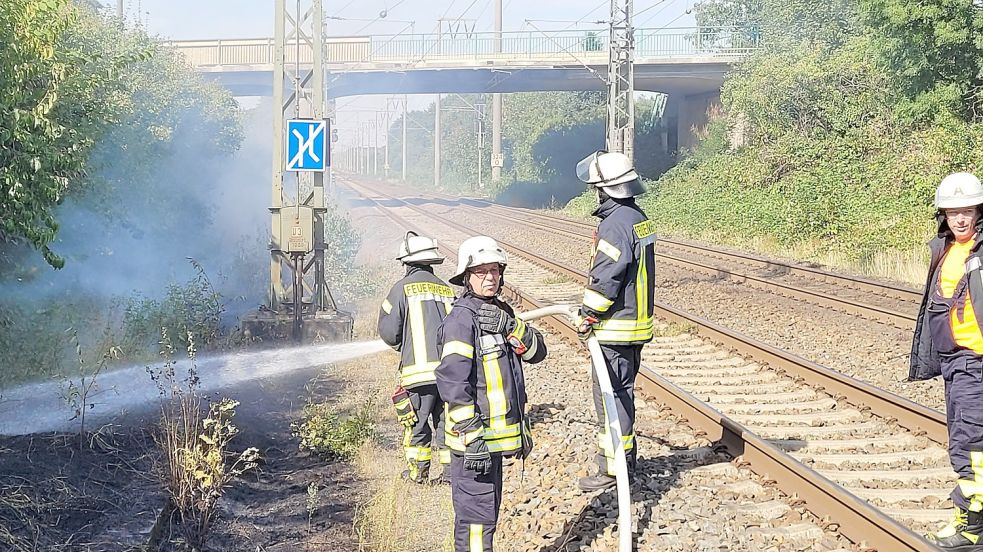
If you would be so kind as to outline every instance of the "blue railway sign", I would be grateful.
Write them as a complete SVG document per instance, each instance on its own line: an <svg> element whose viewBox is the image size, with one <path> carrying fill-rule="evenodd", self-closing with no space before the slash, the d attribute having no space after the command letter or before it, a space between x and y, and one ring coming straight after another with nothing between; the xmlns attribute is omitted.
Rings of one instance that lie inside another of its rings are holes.
<svg viewBox="0 0 983 552"><path fill-rule="evenodd" d="M287 120L287 156L286 171L297 171L322 172L330 166L329 155L328 122L324 120L300 119Z"/></svg>

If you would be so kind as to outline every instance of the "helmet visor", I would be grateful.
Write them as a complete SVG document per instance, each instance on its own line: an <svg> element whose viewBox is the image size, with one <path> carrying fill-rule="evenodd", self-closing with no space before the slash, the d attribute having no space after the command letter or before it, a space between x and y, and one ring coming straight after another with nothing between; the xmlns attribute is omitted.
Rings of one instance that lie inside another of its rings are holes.
<svg viewBox="0 0 983 552"><path fill-rule="evenodd" d="M603 180L603 177L600 175L597 160L602 151L598 151L589 155L578 163L576 167L576 172L578 179L585 183L591 184L595 184ZM592 179L591 173L591 169L593 166L595 174Z"/></svg>

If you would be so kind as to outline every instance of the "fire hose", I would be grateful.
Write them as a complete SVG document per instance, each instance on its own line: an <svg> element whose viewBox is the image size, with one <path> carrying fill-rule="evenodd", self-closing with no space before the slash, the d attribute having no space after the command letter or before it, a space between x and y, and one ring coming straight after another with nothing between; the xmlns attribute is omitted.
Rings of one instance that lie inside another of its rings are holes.
<svg viewBox="0 0 983 552"><path fill-rule="evenodd" d="M608 424L607 433L611 440L610 445L614 452L614 459L617 487L619 535L619 552L629 552L632 548L631 515L631 501L626 458L618 411L606 362L596 337L591 332L586 341L592 362L592 367L600 388L605 408L608 413L607 420ZM568 318L573 324L577 323L576 305L554 305L520 313L516 315L525 322L548 316L563 316Z"/></svg>

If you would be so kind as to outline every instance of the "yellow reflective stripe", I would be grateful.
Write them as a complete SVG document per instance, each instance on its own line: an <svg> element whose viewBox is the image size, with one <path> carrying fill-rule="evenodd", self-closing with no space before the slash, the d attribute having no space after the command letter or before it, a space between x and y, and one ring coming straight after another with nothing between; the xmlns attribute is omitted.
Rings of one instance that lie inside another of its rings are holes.
<svg viewBox="0 0 983 552"><path fill-rule="evenodd" d="M639 258L638 271L636 277L636 301L637 321L642 323L647 317L647 296L648 298L647 285L646 254L643 249Z"/></svg>
<svg viewBox="0 0 983 552"><path fill-rule="evenodd" d="M621 255L621 251L617 247L606 241L602 239L599 239L597 245L597 251L605 254L617 263Z"/></svg>
<svg viewBox="0 0 983 552"><path fill-rule="evenodd" d="M449 298L447 298L442 301L444 305L445 313L445 314L449 314L451 312L453 304L453 297Z"/></svg>
<svg viewBox="0 0 983 552"><path fill-rule="evenodd" d="M654 336L653 330L629 332L630 331L614 331L594 330L593 334L599 341L606 342L627 342L650 341Z"/></svg>
<svg viewBox="0 0 983 552"><path fill-rule="evenodd" d="M974 474L974 479L962 479L958 480L958 485L962 493L965 497L973 499L970 506L970 511L981 511L979 510L973 510L974 503L978 503L981 508L983 508L983 452L977 451L970 451L970 460L971 468Z"/></svg>
<svg viewBox="0 0 983 552"><path fill-rule="evenodd" d="M469 544L470 552L483 552L483 526L480 524L470 524L469 529Z"/></svg>
<svg viewBox="0 0 983 552"><path fill-rule="evenodd" d="M538 345L539 341L533 338L531 345L529 345L525 353L524 353L519 357L523 360L527 360L527 361L531 359L535 356L538 349Z"/></svg>
<svg viewBox="0 0 983 552"><path fill-rule="evenodd" d="M521 433L521 429L520 424L516 423L504 426L497 429L490 428L485 428L483 435L483 439L487 441L509 437L512 437Z"/></svg>
<svg viewBox="0 0 983 552"><path fill-rule="evenodd" d="M614 452L611 446L611 438L608 432L605 431L598 434L598 446L604 453L605 457L610 458L614 458ZM623 435L622 438L623 450L628 451L634 448L634 435Z"/></svg>
<svg viewBox="0 0 983 552"><path fill-rule="evenodd" d="M486 393L489 406L489 424L492 429L504 429L505 419L508 410L508 406L505 394L500 366L498 357L493 359L483 359L482 363L484 371L486 387Z"/></svg>
<svg viewBox="0 0 983 552"><path fill-rule="evenodd" d="M642 320L609 319L600 321L594 325L594 330L603 329L615 331L637 331L650 329L654 327L654 317L648 317Z"/></svg>
<svg viewBox="0 0 983 552"><path fill-rule="evenodd" d="M382 304L381 308L386 314L390 314L392 310L392 304L387 300L389 299L385 299Z"/></svg>
<svg viewBox="0 0 983 552"><path fill-rule="evenodd" d="M421 364L411 365L401 367L400 372L400 380L403 385L414 385L423 382L435 381L435 369L439 366L439 362L429 362Z"/></svg>
<svg viewBox="0 0 983 552"><path fill-rule="evenodd" d="M432 451L430 447L424 447L409 446L404 447L405 455L408 462L426 462L432 460Z"/></svg>
<svg viewBox="0 0 983 552"><path fill-rule="evenodd" d="M445 297L454 298L453 290L448 286L430 282L419 282L404 285L404 294L408 297L412 296L427 295L436 296L429 299L436 300L436 297Z"/></svg>
<svg viewBox="0 0 983 552"><path fill-rule="evenodd" d="M486 440L486 444L490 452L507 452L517 450L521 447L521 436L514 436L516 437L506 438L490 441Z"/></svg>
<svg viewBox="0 0 983 552"><path fill-rule="evenodd" d="M526 333L527 329L525 322L520 319L516 318L516 324L515 328L510 335L520 340L522 340Z"/></svg>
<svg viewBox="0 0 983 552"><path fill-rule="evenodd" d="M645 238L655 233L655 226L650 220L646 220L636 224L632 226L636 236L640 239Z"/></svg>
<svg viewBox="0 0 983 552"><path fill-rule="evenodd" d="M597 312L605 312L610 308L614 301L609 299L597 292L585 287L583 299L583 305Z"/></svg>
<svg viewBox="0 0 983 552"><path fill-rule="evenodd" d="M474 357L474 346L462 341L451 341L443 344L442 355L442 359L454 353L472 360Z"/></svg>
<svg viewBox="0 0 983 552"><path fill-rule="evenodd" d="M438 451L438 460L440 464L446 465L451 463L451 455L450 450L445 448Z"/></svg>
<svg viewBox="0 0 983 552"><path fill-rule="evenodd" d="M408 303L409 323L411 330L411 337L413 345L414 362L418 364L427 362L427 342L425 328L425 324L422 301L419 297L408 297Z"/></svg>
<svg viewBox="0 0 983 552"><path fill-rule="evenodd" d="M475 414L475 406L471 404L469 405L463 405L454 407L447 410L447 419L451 425L473 418Z"/></svg>

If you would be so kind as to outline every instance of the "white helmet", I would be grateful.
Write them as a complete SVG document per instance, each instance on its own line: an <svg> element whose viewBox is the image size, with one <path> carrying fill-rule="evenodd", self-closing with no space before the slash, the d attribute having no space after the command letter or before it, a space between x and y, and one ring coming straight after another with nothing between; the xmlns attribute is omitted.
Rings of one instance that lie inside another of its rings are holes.
<svg viewBox="0 0 983 552"><path fill-rule="evenodd" d="M400 246L399 255L395 258L401 261L405 264L440 264L444 261L444 257L439 254L437 242L433 239L428 237L420 236L411 230L405 236Z"/></svg>
<svg viewBox="0 0 983 552"><path fill-rule="evenodd" d="M937 187L935 198L935 205L937 209L953 209L974 206L983 204L983 187L980 180L975 175L965 172L958 172L946 176Z"/></svg>
<svg viewBox="0 0 983 552"><path fill-rule="evenodd" d="M503 269L507 266L508 260L506 253L493 238L485 236L476 236L467 239L461 245L458 252L458 260L456 273L449 279L450 283L461 286L465 285L465 275L468 269L477 266L490 263L499 263Z"/></svg>
<svg viewBox="0 0 983 552"><path fill-rule="evenodd" d="M578 178L582 181L604 190L607 195L616 198L630 198L641 194L646 191L626 154L614 152L597 151L580 161L577 165L576 170Z"/></svg>

